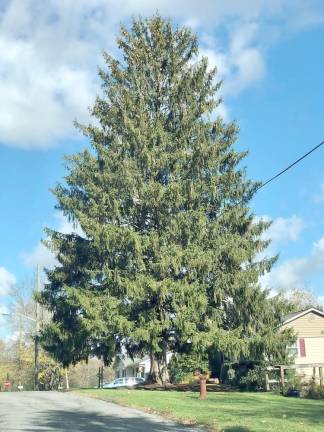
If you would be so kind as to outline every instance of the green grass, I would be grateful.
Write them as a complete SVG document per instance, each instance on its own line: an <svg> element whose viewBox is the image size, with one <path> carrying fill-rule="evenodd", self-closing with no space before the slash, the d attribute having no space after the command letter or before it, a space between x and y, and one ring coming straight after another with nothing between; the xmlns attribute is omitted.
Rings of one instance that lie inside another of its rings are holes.
<svg viewBox="0 0 324 432"><path fill-rule="evenodd" d="M204 401L199 400L197 393L189 392L138 390L89 389L77 391L81 394L129 406L151 411L182 422L211 426L212 430L230 432L256 432L260 431L287 432L324 432L324 401L290 398L268 393L218 392L209 393Z"/></svg>

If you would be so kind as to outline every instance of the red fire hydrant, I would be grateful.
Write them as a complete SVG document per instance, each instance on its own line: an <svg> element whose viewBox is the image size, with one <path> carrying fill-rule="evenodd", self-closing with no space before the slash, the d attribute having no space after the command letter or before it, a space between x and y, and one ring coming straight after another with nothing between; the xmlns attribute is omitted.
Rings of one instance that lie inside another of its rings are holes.
<svg viewBox="0 0 324 432"><path fill-rule="evenodd" d="M195 372L195 376L199 377L200 389L200 394L199 398L200 400L204 400L206 397L206 392L207 394L206 387L207 374L201 373L200 370L196 370Z"/></svg>

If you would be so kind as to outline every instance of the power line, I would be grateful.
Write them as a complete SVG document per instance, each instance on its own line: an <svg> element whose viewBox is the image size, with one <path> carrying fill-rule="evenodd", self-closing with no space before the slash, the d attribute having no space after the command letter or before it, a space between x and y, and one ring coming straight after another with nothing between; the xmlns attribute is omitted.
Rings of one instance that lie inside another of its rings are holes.
<svg viewBox="0 0 324 432"><path fill-rule="evenodd" d="M282 175L305 158L324 144L324 140L310 150L305 154L292 163L287 167L264 182L253 192L253 195L271 182ZM243 199L238 202L229 208L232 209L243 204ZM253 196L249 197L252 198L252 197Z"/></svg>
<svg viewBox="0 0 324 432"><path fill-rule="evenodd" d="M279 177L301 161L324 144L324 140L321 142L305 154L291 164L287 167L269 179L261 184L256 190L255 192L256 192L274 180Z"/></svg>

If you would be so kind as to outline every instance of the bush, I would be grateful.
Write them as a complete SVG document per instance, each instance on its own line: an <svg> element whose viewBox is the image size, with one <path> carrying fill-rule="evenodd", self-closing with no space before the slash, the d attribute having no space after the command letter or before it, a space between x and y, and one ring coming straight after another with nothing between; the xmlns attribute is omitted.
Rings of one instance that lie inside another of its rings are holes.
<svg viewBox="0 0 324 432"><path fill-rule="evenodd" d="M196 370L200 370L200 372L207 373L208 371L208 360L207 356L193 353L189 354L176 354L172 357L168 366L170 377L172 383L188 383L194 379L194 373Z"/></svg>
<svg viewBox="0 0 324 432"><path fill-rule="evenodd" d="M300 393L303 389L303 384L300 376L293 370L292 371L288 371L286 374L287 384L288 388L287 393L291 392L294 390L298 390Z"/></svg>
<svg viewBox="0 0 324 432"><path fill-rule="evenodd" d="M39 386L40 390L57 390L63 381L63 369L61 364L56 361L47 354L41 351L39 359Z"/></svg>
<svg viewBox="0 0 324 432"><path fill-rule="evenodd" d="M239 381L239 385L246 388L250 390L260 390L260 389L264 390L265 388L265 368L262 366L255 366L255 367L248 370L246 374L246 375L240 377Z"/></svg>
<svg viewBox="0 0 324 432"><path fill-rule="evenodd" d="M243 389L252 390L256 390L265 389L265 381L266 365L262 364L256 364L250 361L243 361L238 363L227 364L225 369L226 373L226 377L224 381L230 385L237 386Z"/></svg>
<svg viewBox="0 0 324 432"><path fill-rule="evenodd" d="M304 395L306 398L315 399L324 399L324 387L323 387L318 384L314 382L312 382L305 388L305 392Z"/></svg>

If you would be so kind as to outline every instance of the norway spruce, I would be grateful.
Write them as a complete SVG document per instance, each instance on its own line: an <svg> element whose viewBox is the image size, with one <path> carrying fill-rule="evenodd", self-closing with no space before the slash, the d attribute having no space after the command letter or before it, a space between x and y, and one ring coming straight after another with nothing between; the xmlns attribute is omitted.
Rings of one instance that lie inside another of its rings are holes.
<svg viewBox="0 0 324 432"><path fill-rule="evenodd" d="M121 54L116 58L104 53L106 66L98 72L102 81L103 96L96 99L92 112L95 121L93 125L79 125L92 147L67 159L69 172L64 182L54 189L58 208L71 220L80 226L84 234L62 234L48 229L48 245L57 254L59 265L48 273L48 282L40 299L53 313L52 323L43 329L42 339L44 346L67 365L95 353L109 363L116 352L127 350L130 355L148 354L151 358L151 382L167 381L167 352L198 351L213 346L228 355L239 357L253 355L284 345L285 334L278 340L274 330L280 321L284 305L275 300L269 300L258 284L259 277L271 268L273 259L255 259L268 244L260 237L269 224L255 219L248 206L258 184L247 179L240 163L246 154L234 149L238 129L235 123L224 123L221 118L214 119L213 112L220 102L214 70L209 69L207 58L199 58L197 38L188 27L174 28L170 21L156 17L134 20L130 30L122 27L117 43Z"/></svg>

